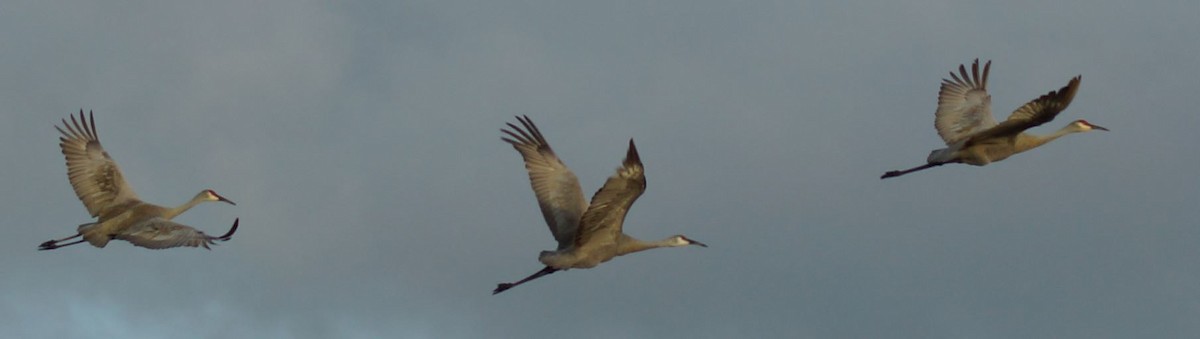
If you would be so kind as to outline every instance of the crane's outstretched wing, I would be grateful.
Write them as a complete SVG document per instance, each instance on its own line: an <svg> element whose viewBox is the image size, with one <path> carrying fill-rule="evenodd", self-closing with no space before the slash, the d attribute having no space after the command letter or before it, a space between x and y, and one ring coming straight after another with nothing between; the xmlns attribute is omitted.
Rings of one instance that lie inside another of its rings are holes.
<svg viewBox="0 0 1200 339"><path fill-rule="evenodd" d="M210 236L191 227L160 218L154 218L132 226L124 232L115 236L116 239L124 240L141 247L152 249L163 249L183 246L190 247L202 247L209 250L211 245L215 245L217 241L228 241L237 230L240 219L236 219L230 230L224 235L217 237Z"/></svg>
<svg viewBox="0 0 1200 339"><path fill-rule="evenodd" d="M1056 91L1052 91L1022 106L1013 112L1006 120L995 126L973 135L967 142L967 146L971 145L975 140L985 140L1005 136L1016 135L1025 130L1051 121L1070 104L1078 90L1081 80L1081 76L1076 76L1065 86Z"/></svg>
<svg viewBox="0 0 1200 339"><path fill-rule="evenodd" d="M60 138L60 147L66 159L69 179L74 190L91 215L103 219L111 212L124 210L120 207L139 200L137 196L125 180L119 168L100 144L94 121L94 116L89 112L90 119L84 116L81 109L78 122L73 114L69 125L65 119L61 120L66 131L62 127L54 126L64 136Z"/></svg>
<svg viewBox="0 0 1200 339"><path fill-rule="evenodd" d="M980 78L978 58L972 65L972 72L968 74L964 65L960 65L959 72L961 76L950 73L953 80L944 79L939 92L938 107L935 116L935 126L939 134L947 145L953 145L968 138L973 134L996 125L996 121L990 110L990 97L986 89L987 80L990 69L990 60L986 64Z"/></svg>
<svg viewBox="0 0 1200 339"><path fill-rule="evenodd" d="M558 244L558 249L564 249L573 244L580 219L587 206L577 178L573 173L555 154L538 129L527 116L517 117L524 129L507 122L509 129L500 130L509 136L501 139L513 146L523 157L532 187L545 220Z"/></svg>
<svg viewBox="0 0 1200 339"><path fill-rule="evenodd" d="M605 246L610 244L615 246L618 238L622 233L623 222L627 213L631 206L646 189L646 181L644 175L644 168L631 138L625 160L622 165L613 176L609 177L601 189L595 193L580 222L580 229L575 241L575 246Z"/></svg>

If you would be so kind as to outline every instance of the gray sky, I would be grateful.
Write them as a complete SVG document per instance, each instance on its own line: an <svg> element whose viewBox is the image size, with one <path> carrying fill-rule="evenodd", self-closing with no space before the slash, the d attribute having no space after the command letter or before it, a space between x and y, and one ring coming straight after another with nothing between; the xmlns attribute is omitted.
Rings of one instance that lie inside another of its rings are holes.
<svg viewBox="0 0 1200 339"><path fill-rule="evenodd" d="M1200 85L1200 3L1193 1L1087 1L974 3L932 0L903 2L535 1L387 1L332 4L311 1L95 2L7 1L0 5L0 153L7 157L0 180L0 208L8 233L0 239L0 330L20 338L375 338L583 337L1030 338L1179 338L1200 332L1200 158L1195 97ZM578 177L589 197L621 161L628 137L636 140L647 169L648 189L628 215L626 232L648 240L683 233L713 247L657 250L614 260L594 269L565 271L492 297L491 288L541 269L536 253L554 246L537 208L518 154L499 140L499 129L516 114L529 114ZM239 216L243 226L233 240L213 249L146 250L118 241L103 249L81 246L38 253L37 243L70 234L89 218L67 181L53 125L78 109L95 110L100 137L142 199L173 206L210 187L239 205L204 204L176 220L219 235ZM1081 117L1113 131L1075 135L987 167L946 166L887 181L877 179L884 171L916 166L941 142L932 127L938 84L949 71L976 58L995 60L989 81L995 113L1002 118L1018 106L1083 74L1082 88L1067 112L1034 132L1045 133Z"/></svg>

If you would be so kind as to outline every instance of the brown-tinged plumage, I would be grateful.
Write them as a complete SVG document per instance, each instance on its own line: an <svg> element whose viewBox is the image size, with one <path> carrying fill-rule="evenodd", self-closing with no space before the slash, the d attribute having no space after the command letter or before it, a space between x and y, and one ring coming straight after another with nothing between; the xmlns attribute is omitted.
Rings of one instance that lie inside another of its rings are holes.
<svg viewBox="0 0 1200 339"><path fill-rule="evenodd" d="M212 237L191 227L172 222L172 218L203 202L221 201L233 205L234 203L209 189L203 190L186 203L176 207L165 207L147 203L140 200L126 181L117 165L101 145L96 130L94 116L90 113L85 117L81 109L78 120L72 115L70 124L64 119L61 127L55 126L61 134L60 146L66 159L69 180L78 197L96 221L78 226L76 235L42 243L38 250L49 250L80 243L86 241L94 246L104 248L111 239L124 240L141 247L159 249L183 246L208 248L217 241L228 241L237 228L238 220L224 236ZM60 243L77 237L84 238L68 243Z"/></svg>
<svg viewBox="0 0 1200 339"><path fill-rule="evenodd" d="M541 133L528 117L516 117L524 128L508 123L509 129L501 129L508 136L501 139L512 145L523 156L533 189L546 222L558 243L557 250L540 252L539 260L547 267L517 282L499 284L493 295L529 281L562 270L573 268L591 268L618 256L654 248L693 245L708 246L679 234L659 241L645 242L623 233L623 222L629 209L646 188L643 166L632 138L623 164L593 197L590 203L586 203L576 177L562 162L550 147Z"/></svg>
<svg viewBox="0 0 1200 339"><path fill-rule="evenodd" d="M1046 135L1025 134L1025 130L1051 121L1070 104L1079 89L1081 77L1077 75L1064 87L1056 91L1052 91L1016 109L1005 121L997 123L990 111L990 96L987 92L987 81L990 70L990 61L985 64L981 77L978 60L974 61L969 74L964 65L960 65L958 74L950 73L952 80L944 79L939 92L938 108L935 114L935 127L948 147L932 151L925 164L910 169L886 172L881 178L885 179L950 163L961 163L978 166L1006 159L1012 155L1032 149L1068 134L1109 129L1091 124L1084 120L1076 120L1056 132Z"/></svg>

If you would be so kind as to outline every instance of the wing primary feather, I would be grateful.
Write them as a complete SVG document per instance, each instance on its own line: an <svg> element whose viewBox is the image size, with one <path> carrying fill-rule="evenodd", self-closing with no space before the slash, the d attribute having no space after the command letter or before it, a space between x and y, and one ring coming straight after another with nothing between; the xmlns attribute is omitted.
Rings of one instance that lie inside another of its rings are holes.
<svg viewBox="0 0 1200 339"><path fill-rule="evenodd" d="M71 116L71 117L75 130L79 131L78 135L87 136L85 130L79 123L76 119L74 115ZM78 119L83 119L83 114L81 110L80 114L80 118Z"/></svg>
<svg viewBox="0 0 1200 339"><path fill-rule="evenodd" d="M988 81L989 74L990 70L991 60L988 60L985 65L983 73L983 76L981 80L980 88L986 91L986 88ZM976 59L976 62L978 62L978 59Z"/></svg>
<svg viewBox="0 0 1200 339"><path fill-rule="evenodd" d="M502 132L512 137L513 139L502 137L501 139L504 141L514 145L533 143L526 138L516 134L510 131L505 129L501 129ZM507 124L514 129L517 128L511 124Z"/></svg>
<svg viewBox="0 0 1200 339"><path fill-rule="evenodd" d="M972 80L969 76L967 72L966 73L965 65L960 64L959 70L960 74L965 81L965 83L974 88L974 84Z"/></svg>
<svg viewBox="0 0 1200 339"><path fill-rule="evenodd" d="M519 133L521 137L521 141L529 142L534 140L534 138L529 135L525 130L514 125L510 123L506 123L509 127Z"/></svg>
<svg viewBox="0 0 1200 339"><path fill-rule="evenodd" d="M95 126L94 112L89 110L89 122L84 122L90 124L90 130L89 128L90 137L94 140L98 140L98 135L97 130ZM80 113L81 115L81 119L82 117L82 109Z"/></svg>
<svg viewBox="0 0 1200 339"><path fill-rule="evenodd" d="M65 118L63 119L62 120L63 126L70 132L69 134L65 133L64 134L68 138L79 138L79 133L73 128L71 124L69 124ZM72 120L74 120L74 116L72 114L71 116Z"/></svg>
<svg viewBox="0 0 1200 339"><path fill-rule="evenodd" d="M975 59L972 66L972 73L973 77L972 78L976 81L977 81L981 80L979 72L979 60ZM973 85L976 87L982 87L981 84L977 83Z"/></svg>
<svg viewBox="0 0 1200 339"><path fill-rule="evenodd" d="M239 224L240 218L235 218L235 221L230 230L221 236L214 238L218 240L226 241L230 240L233 234L237 231Z"/></svg>
<svg viewBox="0 0 1200 339"><path fill-rule="evenodd" d="M642 164L638 153L633 140L632 137L629 142L629 147L627 153L626 158L623 163L625 166L629 166L634 165L641 166Z"/></svg>
<svg viewBox="0 0 1200 339"><path fill-rule="evenodd" d="M537 126L533 124L531 120L525 115L523 115L523 120L522 118L518 118L522 123L533 135L536 140L539 144L548 144L540 131Z"/></svg>
<svg viewBox="0 0 1200 339"><path fill-rule="evenodd" d="M966 83L960 79L953 71L949 72L949 73L954 81L955 82L961 82ZM949 83L950 81L944 79L944 83L945 82Z"/></svg>

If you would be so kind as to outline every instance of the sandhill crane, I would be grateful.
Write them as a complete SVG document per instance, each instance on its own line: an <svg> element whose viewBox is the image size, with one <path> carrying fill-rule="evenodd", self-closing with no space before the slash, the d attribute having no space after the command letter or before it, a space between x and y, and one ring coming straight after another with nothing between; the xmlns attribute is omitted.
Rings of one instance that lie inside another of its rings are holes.
<svg viewBox="0 0 1200 339"><path fill-rule="evenodd" d="M78 122L72 114L70 124L63 118L63 128L54 126L63 135L60 139L60 146L65 157L70 181L77 195L92 216L98 218L96 222L79 225L76 235L42 243L38 250L50 250L87 241L94 246L102 248L112 239L125 240L137 246L153 249L161 249L182 246L207 248L216 241L227 241L238 228L238 219L226 234L218 237L209 236L191 227L169 221L202 202L218 201L235 204L210 189L203 190L186 203L177 207L169 208L142 202L125 180L119 168L99 142L93 115L89 112L89 118L84 116L81 109ZM64 245L59 243L77 237L84 238Z"/></svg>
<svg viewBox="0 0 1200 339"><path fill-rule="evenodd" d="M997 124L990 110L990 97L986 88L991 61L987 62L980 78L978 59L972 64L972 73L968 74L964 65L960 65L959 72L961 76L950 73L953 80L943 79L939 93L938 108L935 114L935 128L948 147L932 151L927 159L927 164L901 171L889 171L882 175L881 180L949 163L963 163L979 167L1037 147L1068 134L1096 130L1109 131L1105 128L1094 125L1082 119L1074 121L1056 132L1046 135L1032 135L1023 132L1028 129L1049 122L1069 105L1079 88L1081 76L1074 77L1065 87L1042 96L1018 108L1003 122Z"/></svg>
<svg viewBox="0 0 1200 339"><path fill-rule="evenodd" d="M513 146L523 157L532 186L544 218L558 244L557 251L541 251L538 260L547 267L517 282L499 284L493 295L529 281L562 270L573 268L590 268L619 256L655 248L693 245L708 246L679 234L659 241L643 241L624 234L622 228L626 213L637 198L644 192L646 185L643 166L631 138L625 160L615 175L609 177L601 189L595 193L589 205L585 200L576 177L556 155L532 121L527 117L516 117L525 129L507 123L512 130L501 130L509 136L501 139Z"/></svg>

